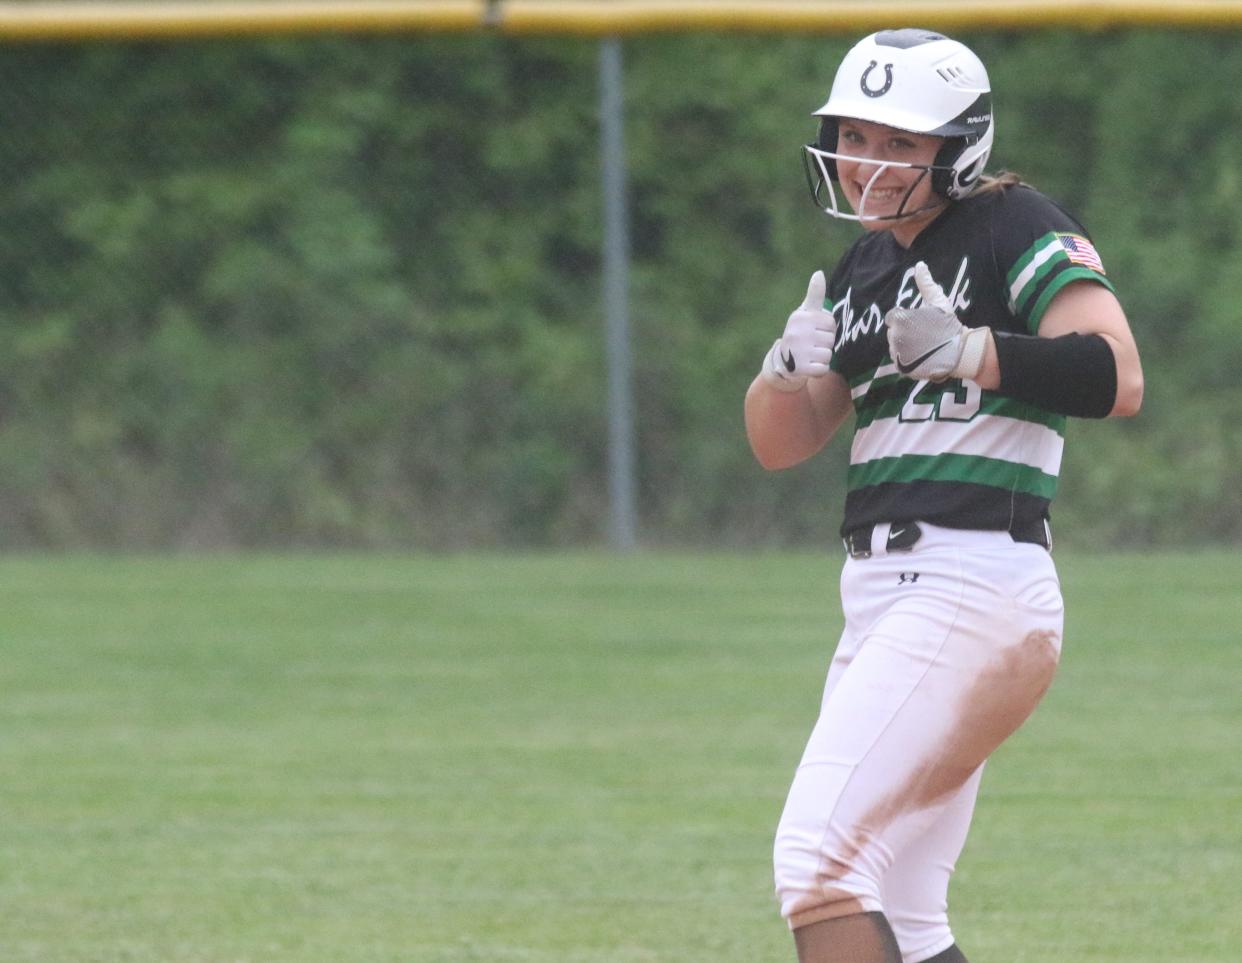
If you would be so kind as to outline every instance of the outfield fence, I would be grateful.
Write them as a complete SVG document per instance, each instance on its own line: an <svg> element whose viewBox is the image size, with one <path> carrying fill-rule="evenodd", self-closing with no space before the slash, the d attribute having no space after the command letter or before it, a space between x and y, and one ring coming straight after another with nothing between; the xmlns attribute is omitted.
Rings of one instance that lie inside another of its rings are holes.
<svg viewBox="0 0 1242 963"><path fill-rule="evenodd" d="M518 35L622 36L658 32L723 31L746 33L792 32L807 33L856 32L895 23L929 23L946 30L1087 29L1132 26L1206 29L1242 26L1242 3L1231 0L895 0L565 0L225 0L218 2L15 2L0 3L0 38L35 40L72 40L342 32L465 32L483 29Z"/></svg>

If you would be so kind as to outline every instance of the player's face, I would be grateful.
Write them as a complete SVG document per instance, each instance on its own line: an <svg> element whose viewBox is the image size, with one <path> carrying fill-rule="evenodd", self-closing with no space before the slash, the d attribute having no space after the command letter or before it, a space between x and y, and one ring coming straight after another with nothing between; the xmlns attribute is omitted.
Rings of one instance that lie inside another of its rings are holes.
<svg viewBox="0 0 1242 963"><path fill-rule="evenodd" d="M922 168L932 164L944 138L908 132L871 122L842 118L839 122L837 171L843 192L856 213L863 216L863 226L873 230L921 227L935 217L943 205L931 186L931 174ZM912 211L909 221L875 220L870 218L891 218Z"/></svg>

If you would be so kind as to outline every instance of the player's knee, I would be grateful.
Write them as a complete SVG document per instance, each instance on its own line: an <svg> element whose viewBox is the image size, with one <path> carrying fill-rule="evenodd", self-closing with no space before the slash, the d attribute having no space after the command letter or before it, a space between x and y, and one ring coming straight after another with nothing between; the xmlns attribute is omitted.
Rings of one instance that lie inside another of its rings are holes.
<svg viewBox="0 0 1242 963"><path fill-rule="evenodd" d="M822 823L803 823L786 813L779 826L774 847L774 879L782 914L792 928L855 913L881 911L880 889L877 874L868 870L868 860L861 848Z"/></svg>

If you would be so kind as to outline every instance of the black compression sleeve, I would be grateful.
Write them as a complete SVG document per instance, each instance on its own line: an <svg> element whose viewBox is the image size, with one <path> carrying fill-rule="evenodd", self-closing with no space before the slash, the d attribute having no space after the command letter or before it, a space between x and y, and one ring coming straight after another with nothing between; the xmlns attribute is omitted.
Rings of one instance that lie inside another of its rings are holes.
<svg viewBox="0 0 1242 963"><path fill-rule="evenodd" d="M1117 382L1116 362L1108 342L1098 334L1069 334L1052 338L994 332L1000 375L999 394L1033 404L1050 412L1076 417L1103 418L1111 412L1116 400Z"/></svg>

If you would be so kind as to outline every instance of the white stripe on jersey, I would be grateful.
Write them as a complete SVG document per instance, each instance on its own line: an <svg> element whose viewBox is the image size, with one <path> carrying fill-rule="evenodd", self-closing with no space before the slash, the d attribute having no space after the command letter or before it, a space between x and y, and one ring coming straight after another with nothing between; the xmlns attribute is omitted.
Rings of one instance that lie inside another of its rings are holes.
<svg viewBox="0 0 1242 963"><path fill-rule="evenodd" d="M1053 477L1058 476L1065 439L1055 431L1040 424L997 415L980 414L968 422L937 421L903 422L897 418L879 419L854 434L849 463L857 465L881 458L906 455L933 456L949 453L998 459L1033 467Z"/></svg>
<svg viewBox="0 0 1242 963"><path fill-rule="evenodd" d="M1017 312L1017 303L1022 291L1040 267L1058 253L1064 255L1065 251L1058 237L1054 236L1048 244L1037 252L1021 272L1010 287L1009 292L1009 304L1011 311Z"/></svg>
<svg viewBox="0 0 1242 963"><path fill-rule="evenodd" d="M889 363L876 369L871 378L855 387L851 389L851 398L856 401L860 397L866 394L870 389L873 381L879 378L899 374L897 366L893 363Z"/></svg>

